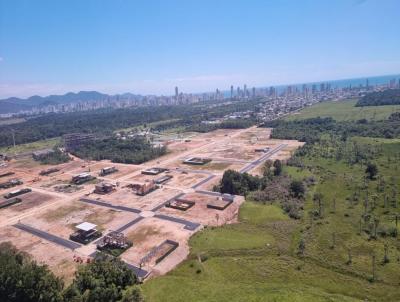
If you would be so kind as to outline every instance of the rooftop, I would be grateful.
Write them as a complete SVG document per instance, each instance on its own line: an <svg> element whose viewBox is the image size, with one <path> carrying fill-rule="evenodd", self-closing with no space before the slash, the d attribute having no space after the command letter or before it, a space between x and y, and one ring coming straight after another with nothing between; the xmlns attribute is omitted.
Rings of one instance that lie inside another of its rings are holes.
<svg viewBox="0 0 400 302"><path fill-rule="evenodd" d="M98 226L96 225L88 222L84 222L76 226L77 229L85 231L89 231L94 229Z"/></svg>

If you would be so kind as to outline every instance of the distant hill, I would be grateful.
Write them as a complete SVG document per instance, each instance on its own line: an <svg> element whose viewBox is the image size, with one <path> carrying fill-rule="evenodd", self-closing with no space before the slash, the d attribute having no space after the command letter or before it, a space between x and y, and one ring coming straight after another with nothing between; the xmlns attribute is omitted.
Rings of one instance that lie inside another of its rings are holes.
<svg viewBox="0 0 400 302"><path fill-rule="evenodd" d="M13 97L1 100L0 101L0 113L13 113L18 112L24 110L29 110L36 107L38 108L50 105L57 105L77 103L84 102L94 102L99 101L106 100L112 96L105 94L100 93L96 91L81 91L77 93L72 93L72 92L62 95L52 95L44 97L38 96L34 96L24 99Z"/></svg>

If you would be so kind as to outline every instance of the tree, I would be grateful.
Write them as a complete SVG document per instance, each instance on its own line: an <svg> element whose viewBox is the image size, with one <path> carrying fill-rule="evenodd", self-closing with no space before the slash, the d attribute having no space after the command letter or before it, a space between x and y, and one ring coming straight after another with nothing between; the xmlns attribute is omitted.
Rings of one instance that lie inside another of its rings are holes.
<svg viewBox="0 0 400 302"><path fill-rule="evenodd" d="M305 187L302 181L298 180L293 180L290 184L290 191L293 196L297 198L300 198L304 196L305 192Z"/></svg>
<svg viewBox="0 0 400 302"><path fill-rule="evenodd" d="M63 300L61 294L63 287L63 282L58 278L45 266L39 265L30 259L28 255L18 251L10 242L0 243L0 301L33 302L57 302Z"/></svg>
<svg viewBox="0 0 400 302"><path fill-rule="evenodd" d="M301 238L298 245L298 255L300 256L304 256L305 249L306 247L305 240L302 238Z"/></svg>
<svg viewBox="0 0 400 302"><path fill-rule="evenodd" d="M142 296L135 291L127 289L138 282L134 272L128 268L125 263L119 259L100 253L96 257L93 261L86 265L79 267L74 280L67 290L65 295L71 300L79 301L80 296L85 302L106 301L120 301L125 295L125 301L130 301L134 302L143 300L135 300L130 300L127 298L138 297Z"/></svg>
<svg viewBox="0 0 400 302"><path fill-rule="evenodd" d="M281 175L282 171L282 164L280 160L278 159L276 160L275 160L273 165L274 167L274 175L277 176Z"/></svg>
<svg viewBox="0 0 400 302"><path fill-rule="evenodd" d="M377 164L372 163L368 163L366 168L365 172L367 175L369 179L373 180L375 179L377 174L378 174L378 169L376 165Z"/></svg>
<svg viewBox="0 0 400 302"><path fill-rule="evenodd" d="M261 182L259 178L251 175L247 173L242 173L232 170L226 170L223 175L220 186L221 193L237 194L244 195L248 192L257 190L260 186Z"/></svg>
<svg viewBox="0 0 400 302"><path fill-rule="evenodd" d="M322 217L323 215L323 197L322 193L316 192L318 193L314 193L313 199L318 205L318 213L319 217Z"/></svg>

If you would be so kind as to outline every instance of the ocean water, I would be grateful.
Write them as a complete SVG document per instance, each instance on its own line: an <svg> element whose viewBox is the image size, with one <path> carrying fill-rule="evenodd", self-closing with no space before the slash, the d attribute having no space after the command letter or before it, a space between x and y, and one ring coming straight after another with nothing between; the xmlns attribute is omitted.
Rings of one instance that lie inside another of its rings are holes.
<svg viewBox="0 0 400 302"><path fill-rule="evenodd" d="M394 74L396 75L373 76L369 77L355 78L334 80L314 82L309 82L293 84L279 85L274 86L279 94L280 93L289 86L296 87L301 91L303 84L307 84L306 85L311 88L314 83L317 87L318 91L321 83L328 83L331 85L331 89L338 88L345 88L350 86L357 87L361 85L364 86L366 85L367 78L370 86L389 84L390 80L395 79L397 85L400 78L400 74ZM230 97L230 91L223 91L225 97ZM265 86L261 87L256 87L256 89L263 89L271 87L269 86ZM252 87L247 87L251 94ZM236 85L234 92L236 95ZM243 89L243 87L240 88Z"/></svg>

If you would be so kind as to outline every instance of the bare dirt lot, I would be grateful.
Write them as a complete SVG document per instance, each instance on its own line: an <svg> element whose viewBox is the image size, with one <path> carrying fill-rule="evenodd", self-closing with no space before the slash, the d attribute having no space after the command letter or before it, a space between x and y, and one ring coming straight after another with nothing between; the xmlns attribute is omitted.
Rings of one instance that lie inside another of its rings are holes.
<svg viewBox="0 0 400 302"><path fill-rule="evenodd" d="M39 176L40 171L52 167L39 164L28 158L13 160L3 171L14 171L15 175L6 178L21 178L24 182L22 186L0 191L0 195L19 188L31 188L33 192L22 196L23 202L0 210L1 223L0 234L0 241L13 241L16 246L31 254L36 260L46 263L59 275L70 279L77 265L71 260L74 253L87 258L97 249L94 242L78 248L74 252L54 243L46 241L12 226L18 221L55 236L68 239L76 224L86 221L96 224L103 233L119 229L133 242L133 246L122 254L122 259L130 264L139 266L142 259L166 240L178 241L179 247L159 263L155 264L153 256L143 267L154 276L168 272L186 258L189 252L188 241L191 235L207 225L213 226L236 222L240 205L245 199L240 196L235 196L234 201L227 208L220 210L207 207L210 203L222 205L226 204L211 192L195 192L201 190L211 191L219 182L226 169L245 170L253 174L261 173L261 168L264 161L270 159L287 159L302 143L295 141L269 139L270 129L252 127L247 129L219 130L208 133L196 134L188 139L178 139L167 142L169 152L164 156L140 165L116 164L105 161L84 161L75 157L73 161L55 166L61 171L45 176ZM142 184L170 174L173 177L145 196L137 196L127 185L137 183ZM74 187L59 188L70 184L72 176L84 172L89 172L99 179ZM195 205L186 211L165 207L166 202L177 197L194 201ZM101 180L117 185L111 194L93 194L95 184ZM183 164L183 160L193 156L210 158L211 162L204 165L191 165ZM164 172L154 176L141 174L141 171L153 167L169 168L170 172ZM103 177L97 176L101 169L109 166L115 166L119 171ZM276 152L255 151L263 148L276 149ZM86 198L97 205L81 201L80 198ZM54 253L47 253L50 248Z"/></svg>
<svg viewBox="0 0 400 302"><path fill-rule="evenodd" d="M33 192L28 193L18 196L18 198L22 199L22 202L14 205L12 205L6 208L0 209L0 214L2 218L11 218L17 215L25 214L41 205L51 202L55 200L54 196L33 191ZM0 200L3 200L2 196Z"/></svg>
<svg viewBox="0 0 400 302"><path fill-rule="evenodd" d="M112 205L119 205L123 206L130 207L142 210L150 210L169 199L176 195L180 193L180 191L176 189L172 189L163 187L156 190L144 196L139 196L133 193L131 189L125 188L117 189L117 191L110 194L102 195L92 194L88 197L98 199L114 204Z"/></svg>
<svg viewBox="0 0 400 302"><path fill-rule="evenodd" d="M99 206L87 204L80 201L75 201L48 210L43 213L39 213L26 218L20 221L23 223L38 229L66 239L68 239L70 234L75 230L75 225L86 221L97 225L100 231L108 232L116 229L137 217L134 213L124 212Z"/></svg>
<svg viewBox="0 0 400 302"><path fill-rule="evenodd" d="M188 250L187 247L187 242L192 233L189 231L184 229L181 225L166 221L153 218L148 218L125 231L126 236L133 242L133 247L132 247L122 254L122 259L126 260L129 263L133 263L139 265L143 257L144 257L153 249L161 244L167 239L179 242L180 246L170 255L164 260L160 264L164 262L171 262L172 267L180 263L187 255ZM144 266L148 271L154 267L154 263L144 263Z"/></svg>
<svg viewBox="0 0 400 302"><path fill-rule="evenodd" d="M237 212L239 205L243 202L242 198L238 196L235 201L224 210L219 210L208 208L207 204L211 203L215 203L220 198L215 196L211 196L206 194L194 193L189 193L180 197L183 199L192 201L196 204L186 211L165 207L160 210L160 212L165 214L177 217L181 217L188 220L200 223L204 225L222 225L230 222L235 220Z"/></svg>

